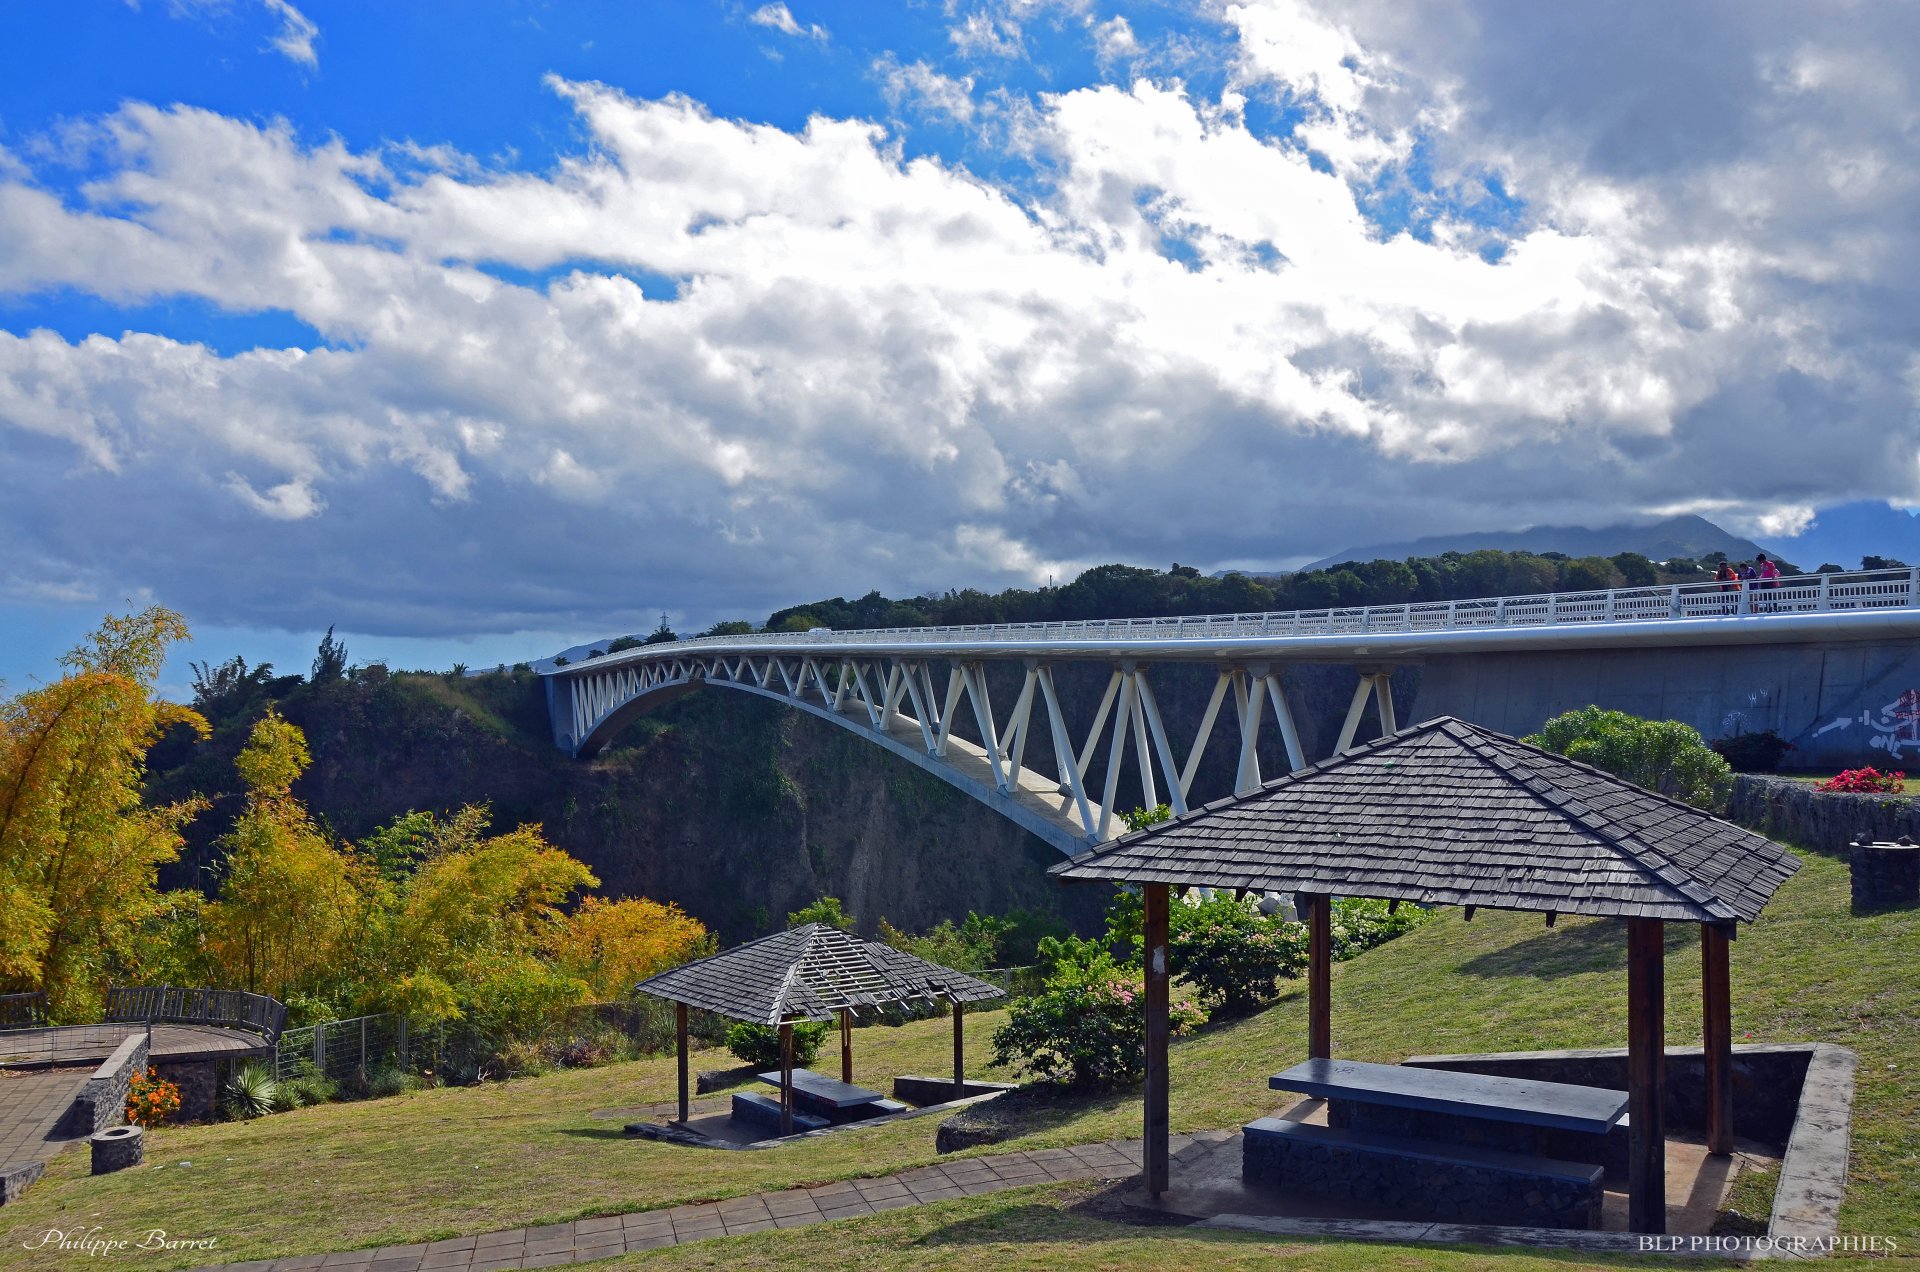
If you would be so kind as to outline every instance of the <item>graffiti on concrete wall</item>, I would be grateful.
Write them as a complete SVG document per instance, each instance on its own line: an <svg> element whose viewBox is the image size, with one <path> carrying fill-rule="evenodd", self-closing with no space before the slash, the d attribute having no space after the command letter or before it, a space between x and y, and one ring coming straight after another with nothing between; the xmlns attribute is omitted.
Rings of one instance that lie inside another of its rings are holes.
<svg viewBox="0 0 1920 1272"><path fill-rule="evenodd" d="M1868 732L1867 745L1886 752L1890 758L1899 759L1909 751L1920 752L1920 690L1909 688L1879 708L1863 710L1858 716L1840 716L1814 730L1813 737L1850 729L1857 723Z"/></svg>

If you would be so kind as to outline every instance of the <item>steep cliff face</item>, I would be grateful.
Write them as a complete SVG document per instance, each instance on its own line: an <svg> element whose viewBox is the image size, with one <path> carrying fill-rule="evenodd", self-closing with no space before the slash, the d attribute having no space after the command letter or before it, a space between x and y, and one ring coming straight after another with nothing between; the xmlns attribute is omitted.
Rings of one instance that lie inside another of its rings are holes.
<svg viewBox="0 0 1920 1272"><path fill-rule="evenodd" d="M444 810L479 801L492 804L496 828L538 821L551 840L592 866L608 895L643 895L677 902L731 942L760 934L820 895L836 895L869 932L882 917L911 931L945 919L1021 908L1058 915L1079 929L1097 923L1105 890L1058 885L1044 874L1058 853L946 784L824 722L750 695L720 691L694 694L639 722L608 752L592 762L570 761L551 748L536 684L506 691L438 677L400 675L300 690L279 705L283 713L307 732L315 763L294 791L339 836L354 840L411 809ZM208 745L190 752L175 743L156 755L155 797L232 790L231 759L246 722L238 718ZM226 794L190 837L189 851L167 881L172 886L208 885L216 838L238 801Z"/></svg>

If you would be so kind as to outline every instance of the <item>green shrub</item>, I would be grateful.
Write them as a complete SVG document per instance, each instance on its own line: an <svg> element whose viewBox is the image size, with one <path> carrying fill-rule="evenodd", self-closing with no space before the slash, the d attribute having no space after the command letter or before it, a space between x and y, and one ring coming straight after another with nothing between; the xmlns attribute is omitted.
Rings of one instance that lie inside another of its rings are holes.
<svg viewBox="0 0 1920 1272"><path fill-rule="evenodd" d="M1122 819L1130 831L1137 831L1172 819L1173 813L1170 805L1160 804L1150 809L1138 807L1132 810L1121 812Z"/></svg>
<svg viewBox="0 0 1920 1272"><path fill-rule="evenodd" d="M743 1022L734 1024L726 1033L726 1045L729 1051L748 1065L770 1067L779 1066L781 1058L779 1031L776 1027ZM793 1026L793 1063L797 1068L810 1064L817 1056L828 1033L828 1022L800 1022Z"/></svg>
<svg viewBox="0 0 1920 1272"><path fill-rule="evenodd" d="M221 1095L221 1105L227 1117L237 1119L252 1119L272 1113L277 1106L278 1084L271 1068L257 1062L248 1062L234 1070L224 1085Z"/></svg>
<svg viewBox="0 0 1920 1272"><path fill-rule="evenodd" d="M1337 961L1346 960L1432 920L1435 913L1410 904L1401 905L1390 915L1388 901L1359 898L1341 898L1334 901L1330 918L1332 958Z"/></svg>
<svg viewBox="0 0 1920 1272"><path fill-rule="evenodd" d="M1203 902L1173 904L1169 917L1169 948L1172 972L1191 985L1212 1014L1244 1015L1273 1000L1279 977L1297 977L1307 964L1307 940L1305 926L1262 915L1255 908L1222 892Z"/></svg>
<svg viewBox="0 0 1920 1272"><path fill-rule="evenodd" d="M507 1077L524 1077L541 1076L552 1071L556 1066L545 1045L537 1039L514 1038L497 1049L499 1071Z"/></svg>
<svg viewBox="0 0 1920 1272"><path fill-rule="evenodd" d="M824 896L797 911L788 913L787 928L794 929L813 923L820 923L849 932L855 931L856 925L855 917L845 914L842 901L838 897Z"/></svg>
<svg viewBox="0 0 1920 1272"><path fill-rule="evenodd" d="M877 926L880 941L894 948L944 967L962 971L977 971L995 966L999 937L1011 926L1004 921L969 912L964 923L958 926L950 920L944 920L920 934L911 934L896 928L883 918Z"/></svg>
<svg viewBox="0 0 1920 1272"><path fill-rule="evenodd" d="M1045 993L1013 1002L1006 1022L993 1034L994 1063L1010 1066L1023 1075L1081 1090L1108 1089L1137 1080L1144 1071L1145 1015L1140 999L1143 989L1140 970L1120 965L1091 942L1076 942L1075 956L1060 960ZM1190 1001L1176 998L1170 1004L1170 1031L1177 1036L1204 1022L1205 1013Z"/></svg>
<svg viewBox="0 0 1920 1272"><path fill-rule="evenodd" d="M553 1056L561 1066L569 1068L596 1067L621 1060L638 1058L639 1051L632 1039L613 1027L602 1024L592 1025L563 1036L553 1049Z"/></svg>
<svg viewBox="0 0 1920 1272"><path fill-rule="evenodd" d="M337 1095L338 1084L316 1070L310 1060L301 1060L292 1075L278 1081L274 1101L277 1110L282 1111L329 1102Z"/></svg>
<svg viewBox="0 0 1920 1272"><path fill-rule="evenodd" d="M1696 729L1676 721L1653 721L1591 705L1556 717L1522 741L1595 767L1647 789L1709 811L1722 807L1731 789L1732 772L1726 760L1709 748Z"/></svg>
<svg viewBox="0 0 1920 1272"><path fill-rule="evenodd" d="M389 1065L376 1068L368 1077L369 1094L376 1098L385 1098L413 1092L424 1089L427 1084L421 1077L394 1066Z"/></svg>

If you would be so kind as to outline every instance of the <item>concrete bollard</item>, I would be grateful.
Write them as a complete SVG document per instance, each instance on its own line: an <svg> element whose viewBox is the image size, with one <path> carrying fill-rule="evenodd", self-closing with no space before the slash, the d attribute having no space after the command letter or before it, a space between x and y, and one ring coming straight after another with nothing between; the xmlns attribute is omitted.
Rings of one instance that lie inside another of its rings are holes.
<svg viewBox="0 0 1920 1272"><path fill-rule="evenodd" d="M124 1125L100 1131L90 1137L91 1157L91 1174L99 1175L142 1164L144 1157L144 1131L140 1126Z"/></svg>

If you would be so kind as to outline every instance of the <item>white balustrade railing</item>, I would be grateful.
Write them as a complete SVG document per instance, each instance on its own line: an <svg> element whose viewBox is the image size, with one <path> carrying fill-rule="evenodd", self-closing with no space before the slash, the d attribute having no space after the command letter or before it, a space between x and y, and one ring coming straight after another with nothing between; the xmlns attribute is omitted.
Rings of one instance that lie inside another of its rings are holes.
<svg viewBox="0 0 1920 1272"><path fill-rule="evenodd" d="M1784 577L1774 581L1705 582L1616 589L1298 611L904 628L778 632L696 638L621 653L621 661L704 647L770 645L1035 643L1052 641L1193 640L1381 634L1684 620L1764 619L1768 616L1915 607L1920 597L1920 567ZM606 666L605 656L558 669L564 673Z"/></svg>

